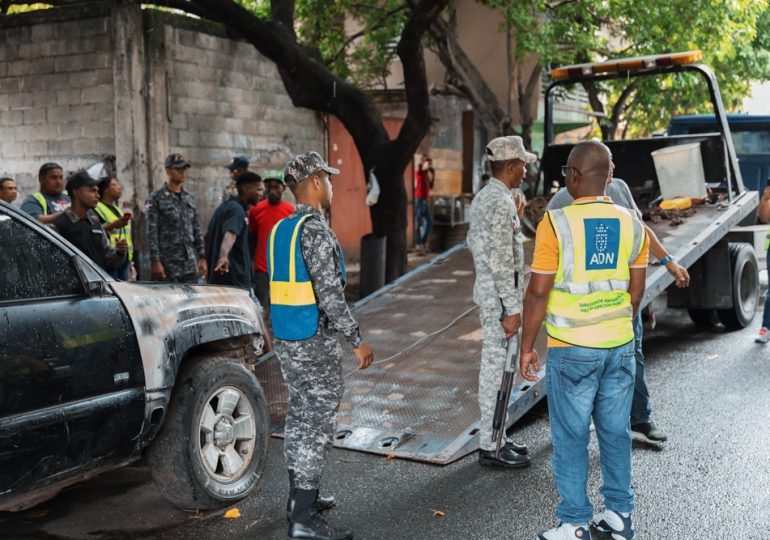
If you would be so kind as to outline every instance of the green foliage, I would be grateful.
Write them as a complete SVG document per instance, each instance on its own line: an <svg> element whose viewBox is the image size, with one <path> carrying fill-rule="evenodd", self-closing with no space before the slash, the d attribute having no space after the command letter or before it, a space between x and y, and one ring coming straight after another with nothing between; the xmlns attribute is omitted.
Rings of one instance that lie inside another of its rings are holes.
<svg viewBox="0 0 770 540"><path fill-rule="evenodd" d="M533 52L539 54L545 64L557 65L601 61L609 59L699 49L703 52L704 60L716 73L727 110L737 110L752 81L770 79L770 11L767 0L673 0L644 2L637 0L594 0L562 1L526 0L518 2L503 0L481 0L486 4L505 11L508 23L517 36L517 55ZM621 125L628 122L628 135L648 135L664 127L672 115L711 112L711 106L706 87L701 78L693 73L669 78L657 77L639 79L638 89L630 95L627 107L620 112ZM601 97L608 113L630 81L612 81L601 85Z"/></svg>
<svg viewBox="0 0 770 540"><path fill-rule="evenodd" d="M306 47L338 76L348 79L364 88L379 86L388 74L395 51L395 46L406 19L406 3L399 0L386 0L375 2L348 0L297 0L295 4L296 22L295 28L300 44ZM267 19L270 15L270 0L236 0L259 17Z"/></svg>

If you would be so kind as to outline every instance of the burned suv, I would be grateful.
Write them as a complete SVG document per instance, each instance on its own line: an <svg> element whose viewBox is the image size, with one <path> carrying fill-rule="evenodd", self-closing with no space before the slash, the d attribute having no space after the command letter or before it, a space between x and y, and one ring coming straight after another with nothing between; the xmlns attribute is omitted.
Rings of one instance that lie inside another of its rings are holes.
<svg viewBox="0 0 770 540"><path fill-rule="evenodd" d="M0 510L21 510L54 496L64 487L139 458L144 452L159 490L175 505L185 508L212 508L229 504L256 490L262 478L267 451L269 420L264 393L252 370L262 353L264 332L258 307L244 290L226 287L117 282L56 233L8 205L0 201Z"/></svg>

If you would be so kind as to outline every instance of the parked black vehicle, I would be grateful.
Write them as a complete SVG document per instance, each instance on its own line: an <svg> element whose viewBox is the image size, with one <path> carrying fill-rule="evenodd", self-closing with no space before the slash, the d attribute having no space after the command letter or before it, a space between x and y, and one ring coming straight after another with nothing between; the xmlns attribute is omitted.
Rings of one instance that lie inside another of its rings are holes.
<svg viewBox="0 0 770 540"><path fill-rule="evenodd" d="M158 488L173 504L185 508L213 508L232 503L257 490L261 482L267 452L269 417L264 393L252 370L265 348L260 309L244 290L226 287L117 282L55 232L8 205L0 201L0 510L22 510L56 495L62 488L146 455Z"/></svg>

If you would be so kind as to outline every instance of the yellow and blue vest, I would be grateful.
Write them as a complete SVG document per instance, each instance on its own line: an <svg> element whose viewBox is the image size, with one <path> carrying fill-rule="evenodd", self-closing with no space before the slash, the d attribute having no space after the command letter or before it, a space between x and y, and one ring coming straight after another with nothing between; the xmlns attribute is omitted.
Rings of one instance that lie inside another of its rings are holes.
<svg viewBox="0 0 770 540"><path fill-rule="evenodd" d="M268 240L267 251L268 274L270 282L270 293L271 315L274 334L277 339L292 341L306 340L317 332L319 321L319 308L312 284L302 252L300 241L303 225L313 214L307 213L280 220L272 229ZM337 245L338 254L341 270L343 287L346 280L346 273L341 248Z"/></svg>
<svg viewBox="0 0 770 540"><path fill-rule="evenodd" d="M630 265L638 256L644 244L646 234L641 223L626 210L609 202L594 201L574 204L559 210L551 210L547 214L554 228L559 245L559 262L554 284L548 300L546 320L548 335L560 341L573 345L592 348L614 348L634 340L632 306L628 289L630 278Z"/></svg>

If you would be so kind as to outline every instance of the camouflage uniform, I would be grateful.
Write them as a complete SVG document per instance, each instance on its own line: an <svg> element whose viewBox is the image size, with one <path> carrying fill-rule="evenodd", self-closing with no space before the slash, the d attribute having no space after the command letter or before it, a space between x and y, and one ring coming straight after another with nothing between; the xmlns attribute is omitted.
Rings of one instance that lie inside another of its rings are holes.
<svg viewBox="0 0 770 540"><path fill-rule="evenodd" d="M478 193L472 203L468 244L473 256L476 273L474 292L474 301L478 305L483 332L482 355L479 377L479 407L481 412L480 445L483 450L492 450L496 447L492 440L492 424L496 397L502 378L506 355L505 338L501 322L504 307L507 315L521 314L523 294L523 238L514 200L511 191L498 179L492 178L487 186Z"/></svg>
<svg viewBox="0 0 770 540"><path fill-rule="evenodd" d="M200 222L195 199L192 195L183 190L179 193L173 193L165 183L161 188L151 193L145 206L147 217L147 231L151 263L159 261L163 264L167 281L193 283L198 279L197 260L206 257Z"/></svg>
<svg viewBox="0 0 770 540"><path fill-rule="evenodd" d="M285 455L289 469L294 471L295 484L298 489L315 489L319 487L324 460L332 441L336 424L335 417L343 393L342 352L336 333L341 332L355 349L363 344L359 328L346 303L343 290L339 243L322 214L316 209L304 204L298 204L290 218L307 212L314 215L304 223L300 240L303 258L310 276L320 312L318 329L313 337L300 341L275 340L275 348L289 392L289 403L285 426Z"/></svg>
<svg viewBox="0 0 770 540"><path fill-rule="evenodd" d="M509 316L521 313L523 300L523 272L524 268L523 239L520 222L511 190L494 176L483 189L477 193L472 203L470 226L467 241L473 256L476 275L474 290L474 301L479 307L483 336L478 398L481 415L480 430L480 446L482 450L495 450L495 444L492 440L492 426L497 392L501 384L506 355L506 341L501 322L503 311ZM488 158L493 162L518 158L530 163L537 157L533 154L526 152L519 137L500 137L490 142L486 149ZM504 442L510 441L504 436Z"/></svg>

